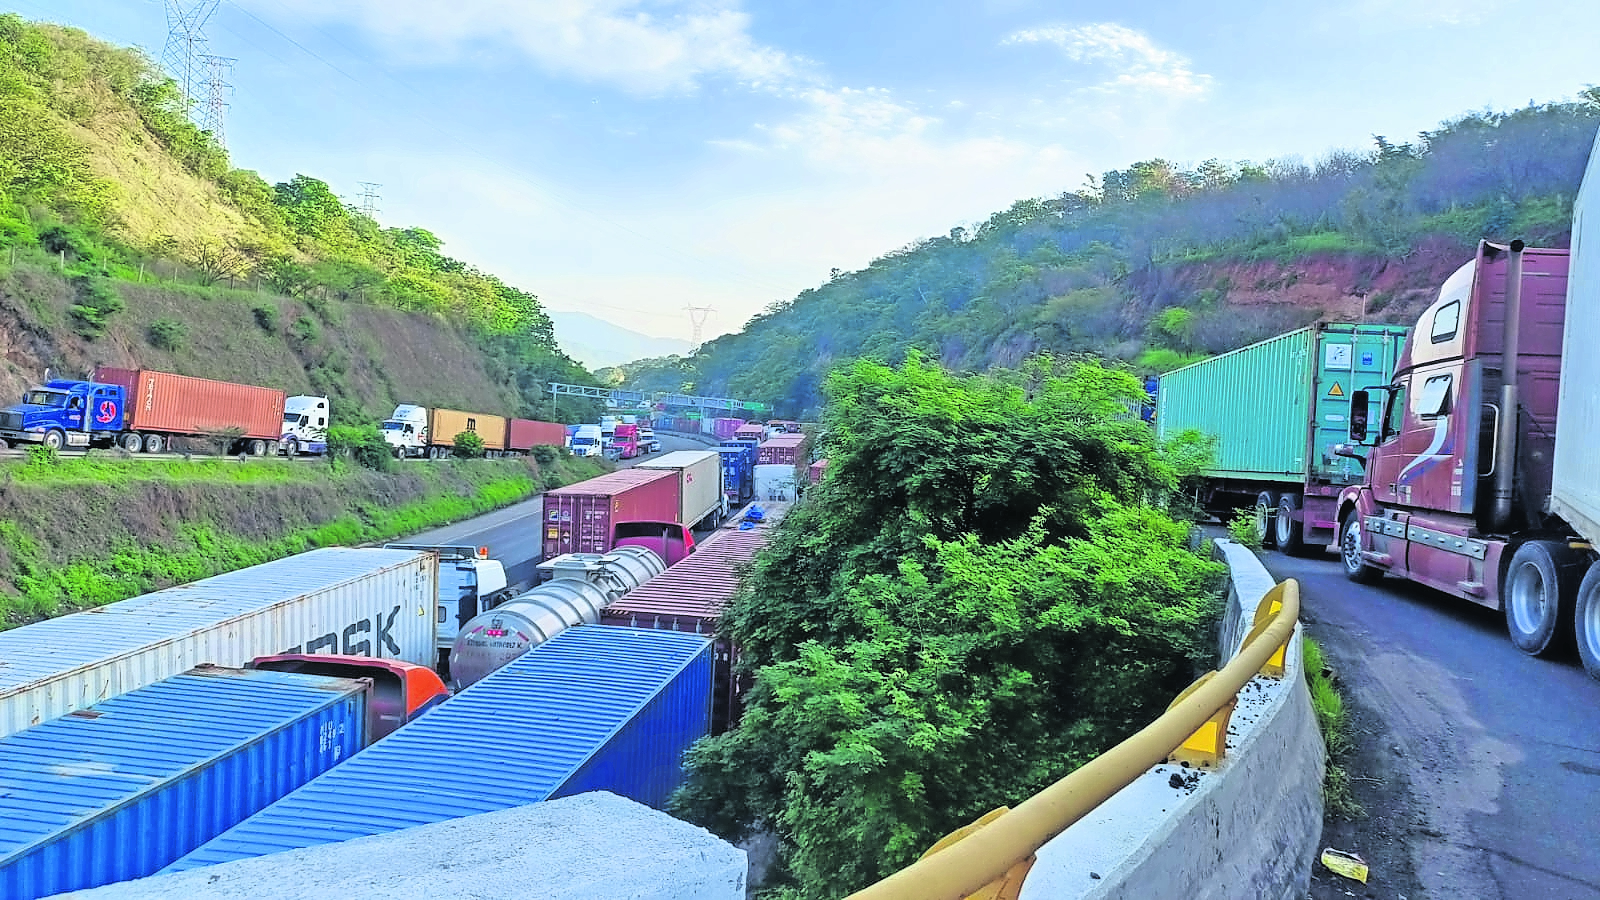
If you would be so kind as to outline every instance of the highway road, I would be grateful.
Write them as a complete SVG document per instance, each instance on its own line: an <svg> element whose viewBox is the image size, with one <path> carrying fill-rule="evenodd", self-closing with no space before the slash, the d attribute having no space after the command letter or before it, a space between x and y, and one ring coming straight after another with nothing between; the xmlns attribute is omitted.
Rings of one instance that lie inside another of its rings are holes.
<svg viewBox="0 0 1600 900"><path fill-rule="evenodd" d="M540 558L541 540L539 534L542 494L503 509L448 526L432 530L399 540L408 543L443 545L487 546L491 557L500 560L506 567L508 584L514 587L531 585ZM690 449L704 449L706 445L687 438L659 434L663 452ZM648 457L621 462L623 467L646 461Z"/></svg>
<svg viewBox="0 0 1600 900"><path fill-rule="evenodd" d="M1364 820L1328 823L1322 845L1361 853L1373 866L1368 886L1344 880L1315 865L1312 897L1440 898L1600 900L1600 683L1588 678L1573 654L1552 660L1529 658L1509 644L1502 614L1391 578L1371 587L1347 582L1333 556L1297 560L1269 551L1261 557L1275 578L1296 577L1302 585L1303 619L1336 668L1353 715L1359 746L1350 765L1356 794L1369 813Z"/></svg>

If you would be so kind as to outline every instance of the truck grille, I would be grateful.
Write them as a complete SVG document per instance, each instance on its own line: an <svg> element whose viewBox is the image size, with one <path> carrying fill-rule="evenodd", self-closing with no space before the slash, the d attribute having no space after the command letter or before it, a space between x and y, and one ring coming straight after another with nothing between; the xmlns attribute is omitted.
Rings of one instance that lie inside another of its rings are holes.
<svg viewBox="0 0 1600 900"><path fill-rule="evenodd" d="M13 412L0 412L0 430L19 431L23 428L23 417L21 413Z"/></svg>

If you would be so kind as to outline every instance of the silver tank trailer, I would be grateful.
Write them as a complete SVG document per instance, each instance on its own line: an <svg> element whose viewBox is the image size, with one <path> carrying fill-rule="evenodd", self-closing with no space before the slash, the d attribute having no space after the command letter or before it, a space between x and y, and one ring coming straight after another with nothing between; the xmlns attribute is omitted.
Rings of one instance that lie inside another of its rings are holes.
<svg viewBox="0 0 1600 900"><path fill-rule="evenodd" d="M606 554L566 554L539 565L539 571L552 579L479 615L462 626L452 648L448 665L456 690L469 686L567 628L578 624L596 624L604 607L665 570L665 563L652 551L638 547L623 547Z"/></svg>

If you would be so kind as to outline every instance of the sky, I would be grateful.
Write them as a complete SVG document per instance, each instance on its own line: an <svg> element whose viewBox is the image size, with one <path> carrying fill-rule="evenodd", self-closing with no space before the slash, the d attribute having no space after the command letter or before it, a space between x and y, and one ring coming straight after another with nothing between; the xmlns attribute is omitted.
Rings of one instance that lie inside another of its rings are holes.
<svg viewBox="0 0 1600 900"><path fill-rule="evenodd" d="M586 312L652 336L691 339L693 308L703 309L703 339L736 330L761 310L918 240L979 222L1019 200L1082 189L1090 176L1158 157L1189 166L1205 160L1317 159L1333 149L1370 149L1373 134L1401 141L1467 112L1568 99L1599 81L1600 2L1555 0L1532 6L1501 0L1282 0L1276 3L1146 1L1100 4L1005 0L367 0L221 0L204 28L209 53L234 59L225 132L233 163L275 182L310 174L359 205L364 182L376 183L380 223L427 228L445 241L445 251L538 296L548 309ZM167 4L193 7L205 0L0 0L0 11L68 24L161 58L167 37Z"/></svg>

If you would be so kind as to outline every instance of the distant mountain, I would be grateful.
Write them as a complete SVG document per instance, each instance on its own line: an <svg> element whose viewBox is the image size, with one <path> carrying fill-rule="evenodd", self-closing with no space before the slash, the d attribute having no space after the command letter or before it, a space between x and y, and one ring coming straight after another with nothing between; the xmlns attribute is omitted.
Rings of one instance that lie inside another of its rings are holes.
<svg viewBox="0 0 1600 900"><path fill-rule="evenodd" d="M641 359L688 353L692 345L686 340L654 337L623 328L583 312L546 311L554 325L556 340L562 350L591 370L618 365Z"/></svg>

